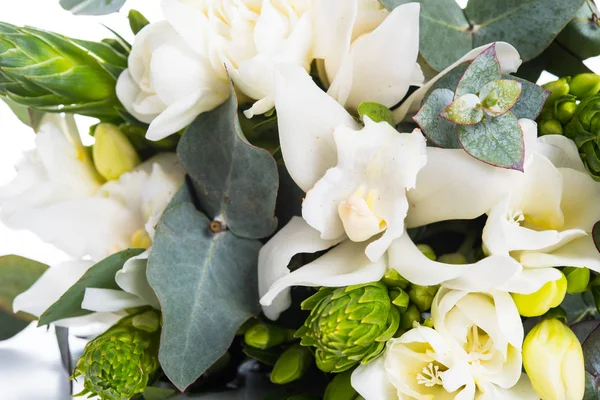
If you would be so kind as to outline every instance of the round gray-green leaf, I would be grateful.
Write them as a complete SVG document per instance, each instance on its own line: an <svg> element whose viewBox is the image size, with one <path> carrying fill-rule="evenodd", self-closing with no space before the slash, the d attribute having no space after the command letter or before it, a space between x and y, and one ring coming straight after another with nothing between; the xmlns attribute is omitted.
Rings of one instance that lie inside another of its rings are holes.
<svg viewBox="0 0 600 400"><path fill-rule="evenodd" d="M453 101L454 93L448 89L437 89L428 97L419 111L412 119L418 124L422 131L433 144L443 148L460 148L456 135L455 125L439 116L442 111Z"/></svg>
<svg viewBox="0 0 600 400"><path fill-rule="evenodd" d="M482 120L484 113L481 107L480 100L478 96L474 94L466 94L457 98L440 113L440 117L454 123L461 125L474 125Z"/></svg>
<svg viewBox="0 0 600 400"><path fill-rule="evenodd" d="M69 11L76 15L103 15L118 12L125 3L126 0L60 0L60 4L64 9Z"/></svg>
<svg viewBox="0 0 600 400"><path fill-rule="evenodd" d="M507 80L499 80L493 81L485 85L481 90L479 94L479 98L484 99L484 109L490 115L494 117L500 116L505 114L513 108L522 92L522 84L514 80ZM495 104L491 105L487 107L485 100L494 92L496 100Z"/></svg>

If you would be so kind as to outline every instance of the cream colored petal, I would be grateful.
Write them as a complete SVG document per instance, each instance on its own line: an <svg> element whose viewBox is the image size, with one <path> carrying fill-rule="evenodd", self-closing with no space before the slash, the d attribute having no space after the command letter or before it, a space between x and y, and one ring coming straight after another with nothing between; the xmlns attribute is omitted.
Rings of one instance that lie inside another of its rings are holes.
<svg viewBox="0 0 600 400"><path fill-rule="evenodd" d="M208 18L198 2L198 6L194 6L194 2L188 2L180 0L161 0L162 11L165 18L171 25L192 48L199 54L206 54L208 43L208 29L209 25Z"/></svg>
<svg viewBox="0 0 600 400"><path fill-rule="evenodd" d="M520 261L524 266L537 268L540 267L555 267L564 266L585 267L600 273L600 253L596 247L591 236L587 236L573 241L549 253L533 252L523 252L520 256Z"/></svg>
<svg viewBox="0 0 600 400"><path fill-rule="evenodd" d="M503 285L502 285L497 289L504 291L514 293L529 294L537 291L545 284L552 281L558 280L561 276L560 271L554 268L549 268L542 267L538 268L523 268L523 270L515 275ZM520 260L519 255L515 259Z"/></svg>
<svg viewBox="0 0 600 400"><path fill-rule="evenodd" d="M560 168L559 170L563 180L563 190L561 208L565 217L565 224L562 229L582 229L591 234L593 226L596 222L600 221L600 194L600 183L593 180L587 171L581 172L568 168Z"/></svg>
<svg viewBox="0 0 600 400"><path fill-rule="evenodd" d="M120 290L95 288L86 288L84 298L82 302L81 308L84 309L97 312L116 312L128 309L148 305L144 300L137 296Z"/></svg>
<svg viewBox="0 0 600 400"><path fill-rule="evenodd" d="M567 168L574 169L580 172L587 173L576 146L572 140L562 135L545 135L538 138L535 147L535 152L549 159L556 168Z"/></svg>
<svg viewBox="0 0 600 400"><path fill-rule="evenodd" d="M120 75L117 81L116 88L117 96L127 111L138 120L145 123L151 123L154 118L159 114L157 113L147 114L138 112L134 105L139 99L141 92L139 85L133 80L128 69L125 69Z"/></svg>
<svg viewBox="0 0 600 400"><path fill-rule="evenodd" d="M390 382L387 376L385 367L384 354L376 359L366 364L360 364L353 372L351 376L351 384L358 394L362 396L366 400L397 400L398 398L395 387Z"/></svg>
<svg viewBox="0 0 600 400"><path fill-rule="evenodd" d="M150 253L150 248L140 255L133 257L126 261L122 269L117 272L115 276L115 281L122 290L142 300L144 304L148 304L157 309L160 309L160 305L155 293L149 284L146 276L147 264L147 260Z"/></svg>

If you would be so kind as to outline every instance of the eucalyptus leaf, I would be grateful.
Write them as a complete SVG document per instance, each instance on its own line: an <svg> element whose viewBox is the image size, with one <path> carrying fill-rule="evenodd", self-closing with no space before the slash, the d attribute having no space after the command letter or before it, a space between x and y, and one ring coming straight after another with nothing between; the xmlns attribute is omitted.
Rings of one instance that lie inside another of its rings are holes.
<svg viewBox="0 0 600 400"><path fill-rule="evenodd" d="M598 328L592 331L583 343L582 346L584 356L585 370L589 373L596 378L600 376L600 329Z"/></svg>
<svg viewBox="0 0 600 400"><path fill-rule="evenodd" d="M237 112L238 103L233 89L229 100L214 110L202 114L187 128L178 145L177 153L183 167L192 179L199 204L208 217L212 219L218 218L237 236L255 239L266 237L272 234L278 225L274 213L279 179L275 161L268 151L251 145L244 136L239 123Z"/></svg>
<svg viewBox="0 0 600 400"><path fill-rule="evenodd" d="M92 313L92 311L82 309L81 306L87 288L95 288L120 290L120 288L115 281L115 274L121 269L127 260L142 253L145 249L126 249L108 257L94 265L52 305L40 316L38 326L43 326L58 320L86 315Z"/></svg>
<svg viewBox="0 0 600 400"><path fill-rule="evenodd" d="M487 105L484 100L484 110L490 115L494 117L500 116L505 114L513 108L521 94L522 90L521 84L515 80L499 80L493 81L485 85L480 91L479 95L482 99L488 99L493 93L496 103Z"/></svg>
<svg viewBox="0 0 600 400"><path fill-rule="evenodd" d="M521 93L516 103L510 110L518 119L525 118L533 120L536 120L550 94L551 93L538 85L521 78L510 75L503 75L501 79L508 79L517 81L521 86Z"/></svg>
<svg viewBox="0 0 600 400"><path fill-rule="evenodd" d="M49 267L45 264L16 255L7 255L0 257L0 310L4 310L10 314L12 311L12 305L16 296L30 288ZM19 314L23 318L30 320L33 320L26 318Z"/></svg>
<svg viewBox="0 0 600 400"><path fill-rule="evenodd" d="M600 27L599 12L596 6L592 0L585 0L582 6L577 12L572 20L559 35L556 39L559 43L579 58L583 60L595 56L600 55Z"/></svg>
<svg viewBox="0 0 600 400"><path fill-rule="evenodd" d="M476 94L489 82L497 80L501 78L500 69L501 71L500 64L497 57L495 43L483 51L470 63L461 79L458 83L455 92L455 99L466 94Z"/></svg>
<svg viewBox="0 0 600 400"><path fill-rule="evenodd" d="M249 318L260 313L257 289L257 266L258 252L261 246L259 241L236 237L229 229L216 233L210 230L211 221L190 202L182 201L183 195L179 195L177 204L169 206L158 225L148 264L147 276L150 284L158 296L163 314L163 325L159 355L159 359L164 372L179 389L183 390L191 384L224 354L232 342L238 328Z"/></svg>
<svg viewBox="0 0 600 400"><path fill-rule="evenodd" d="M461 125L474 125L482 120L484 113L481 107L480 100L478 96L474 94L466 94L457 98L442 111L439 116L451 122Z"/></svg>
<svg viewBox="0 0 600 400"><path fill-rule="evenodd" d="M456 136L456 129L455 125L439 116L449 104L453 101L454 93L448 89L437 89L428 97L417 114L413 118L429 141L438 146L444 148L460 148L460 144Z"/></svg>
<svg viewBox="0 0 600 400"><path fill-rule="evenodd" d="M583 3L583 0L469 0L464 13L455 0L417 0L421 4L420 23L420 50L427 63L439 72L474 48L497 41L505 41L515 46L524 61L531 60L540 54L548 47L555 37L569 22ZM379 0L389 10L401 5L415 0Z"/></svg>
<svg viewBox="0 0 600 400"><path fill-rule="evenodd" d="M496 118L485 117L479 124L468 126L457 125L457 132L458 138L466 152L472 156L480 160L495 166L523 171L524 155L524 150L523 133L517 119L511 112Z"/></svg>
<svg viewBox="0 0 600 400"><path fill-rule="evenodd" d="M600 399L599 383L597 378L596 378L591 374L586 371L585 374L585 389L584 396L582 400L596 400Z"/></svg>
<svg viewBox="0 0 600 400"><path fill-rule="evenodd" d="M76 15L103 15L118 12L123 5L125 4L126 0L60 0L60 5L65 9Z"/></svg>

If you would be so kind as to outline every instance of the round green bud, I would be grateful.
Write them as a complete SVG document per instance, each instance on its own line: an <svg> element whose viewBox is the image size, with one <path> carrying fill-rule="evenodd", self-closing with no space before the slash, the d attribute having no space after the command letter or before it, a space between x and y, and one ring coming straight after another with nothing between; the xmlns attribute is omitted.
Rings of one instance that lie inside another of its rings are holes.
<svg viewBox="0 0 600 400"><path fill-rule="evenodd" d="M439 288L439 286L423 286L412 284L408 292L408 295L412 303L416 305L418 309L422 312L426 311L430 309L433 301L433 299Z"/></svg>
<svg viewBox="0 0 600 400"><path fill-rule="evenodd" d="M367 363L375 358L383 351L386 341L392 337L397 330L400 318L398 309L392 305L386 286L380 282L370 283L339 288L322 288L314 295L302 303L302 308L311 311L303 326L296 332L296 336L301 338L301 345L314 347L317 366L325 372L341 372L349 369L359 363Z"/></svg>
<svg viewBox="0 0 600 400"><path fill-rule="evenodd" d="M405 291L399 288L394 288L390 290L389 294L393 304L398 308L400 312L404 312L407 308L409 304L410 300L409 294Z"/></svg>
<svg viewBox="0 0 600 400"><path fill-rule="evenodd" d="M566 295L567 285L567 279L562 273L560 279L548 282L537 291L530 294L523 294L511 293L513 300L514 300L520 314L525 317L534 317L543 315L549 310L560 305Z"/></svg>
<svg viewBox="0 0 600 400"><path fill-rule="evenodd" d="M402 277L396 270L392 269L388 269L382 278L382 282L386 285L390 287L395 287L405 289L409 286L409 281Z"/></svg>
<svg viewBox="0 0 600 400"><path fill-rule="evenodd" d="M572 78L570 85L570 89L569 93L577 97L582 100L595 95L600 91L600 76L596 74L592 73L582 73Z"/></svg>
<svg viewBox="0 0 600 400"><path fill-rule="evenodd" d="M428 245L424 244L418 244L417 247L423 255L424 255L428 258L433 261L437 261L437 257L433 249L433 248Z"/></svg>
<svg viewBox="0 0 600 400"><path fill-rule="evenodd" d="M247 345L251 347L264 350L282 344L288 340L289 336L288 330L275 325L261 323L257 323L247 328L244 334L244 340Z"/></svg>
<svg viewBox="0 0 600 400"><path fill-rule="evenodd" d="M139 156L127 137L114 124L102 123L95 128L95 143L93 147L93 158L96 169L100 175L108 181L118 179L121 175L134 169L141 161Z"/></svg>
<svg viewBox="0 0 600 400"><path fill-rule="evenodd" d="M569 122L575 113L578 107L577 101L575 96L570 95L566 95L559 98L555 103L554 116L561 124L565 124Z"/></svg>
<svg viewBox="0 0 600 400"><path fill-rule="evenodd" d="M593 179L600 181L600 149L599 145L600 133L600 94L588 98L580 103L575 114L570 121L564 128L564 135L574 141L578 148L581 159L588 170Z"/></svg>
<svg viewBox="0 0 600 400"><path fill-rule="evenodd" d="M546 102L546 105L551 105L560 97L564 95L569 94L570 88L569 83L571 79L570 77L564 77L555 81L549 82L541 86L550 92L550 94Z"/></svg>
<svg viewBox="0 0 600 400"><path fill-rule="evenodd" d="M323 400L352 400L356 399L357 393L354 389L351 384L351 380L352 370L348 370L338 374L336 374L326 388Z"/></svg>
<svg viewBox="0 0 600 400"><path fill-rule="evenodd" d="M86 346L83 354L79 360L73 374L73 379L84 376L84 389L79 395L97 396L104 400L127 400L144 391L151 377L159 369L158 354L158 348L160 336L159 324L153 325L151 321L160 321L157 311L148 311L142 314L125 317L107 331L91 341ZM134 319L141 328L134 326Z"/></svg>
<svg viewBox="0 0 600 400"><path fill-rule="evenodd" d="M543 120L538 123L538 133L541 137L543 135L556 134L563 135L563 127L560 121L553 119L549 119L547 120Z"/></svg>
<svg viewBox="0 0 600 400"><path fill-rule="evenodd" d="M449 254L445 254L440 256L437 261L441 263L460 265L468 264L468 261L465 256L459 253L451 253Z"/></svg>
<svg viewBox="0 0 600 400"><path fill-rule="evenodd" d="M421 313L415 304L410 304L405 312L401 315L399 327L404 330L409 330L413 328L415 322L420 323L421 321Z"/></svg>
<svg viewBox="0 0 600 400"><path fill-rule="evenodd" d="M566 267L562 271L565 276L567 280L567 292L572 294L585 292L587 290L590 279L590 270L586 268Z"/></svg>
<svg viewBox="0 0 600 400"><path fill-rule="evenodd" d="M314 359L312 353L308 348L304 347L299 344L295 344L284 351L276 362L270 376L271 381L276 384L286 384L301 378L305 374L312 364Z"/></svg>

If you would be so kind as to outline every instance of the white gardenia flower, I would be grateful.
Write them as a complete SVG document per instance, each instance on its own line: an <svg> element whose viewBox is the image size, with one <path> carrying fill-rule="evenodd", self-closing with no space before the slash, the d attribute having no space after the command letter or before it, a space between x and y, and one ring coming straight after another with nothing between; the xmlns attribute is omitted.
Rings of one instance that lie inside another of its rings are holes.
<svg viewBox="0 0 600 400"><path fill-rule="evenodd" d="M230 93L229 75L240 92L257 101L247 113L250 118L253 114L265 113L273 107L273 66L280 63L297 65L308 70L311 61L312 27L309 12L309 0L239 0L162 0L162 7L166 21L150 24L137 35L129 59L129 69L123 72L118 81L117 90L118 97L130 113L142 121L151 124L146 137L152 140L159 140L187 126L200 114L214 108L226 100Z"/></svg>
<svg viewBox="0 0 600 400"><path fill-rule="evenodd" d="M469 293L441 288L435 298L432 307L432 316L435 329L420 327L410 330L399 338L388 341L384 355L372 362L358 367L352 375L352 386L367 400L427 399L458 399L462 400L483 399L538 399L528 380L522 373L521 352L523 330L519 314L509 294L498 291L487 293Z"/></svg>

